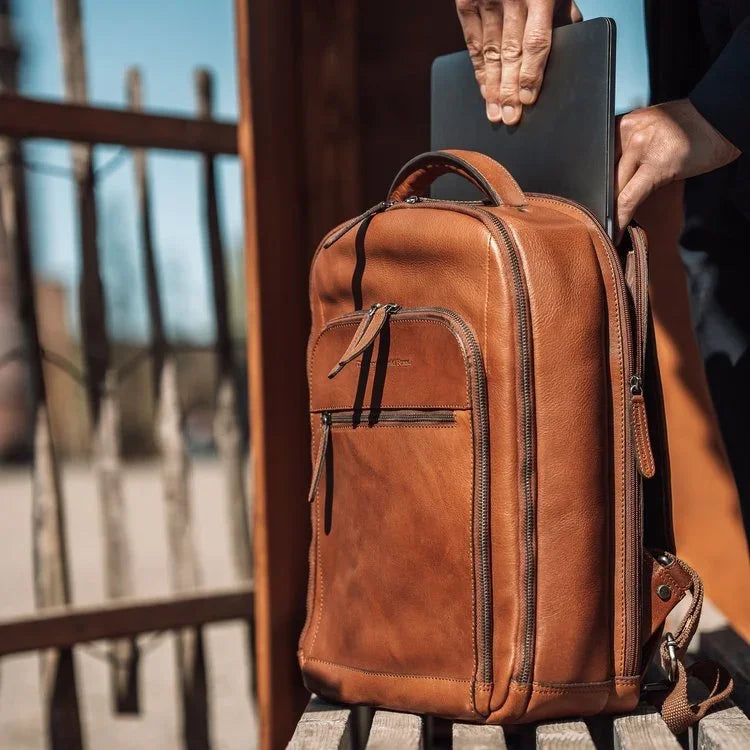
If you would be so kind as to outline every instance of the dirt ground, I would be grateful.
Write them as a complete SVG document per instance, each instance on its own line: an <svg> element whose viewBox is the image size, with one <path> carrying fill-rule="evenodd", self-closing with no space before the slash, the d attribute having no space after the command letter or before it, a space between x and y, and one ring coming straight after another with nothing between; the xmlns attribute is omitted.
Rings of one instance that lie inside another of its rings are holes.
<svg viewBox="0 0 750 750"><path fill-rule="evenodd" d="M82 719L88 749L181 748L174 643L171 634L154 637L143 649L140 680L141 716L116 716L111 709L108 667L102 657L102 644L78 647L75 654ZM211 625L205 629L212 746L215 750L256 748L256 716L248 693L249 677L246 628L241 622ZM157 464L126 465L124 486L137 596L169 594L164 507ZM2 505L0 560L0 617L33 612L31 550L31 486L29 470L20 469L0 470L0 498ZM101 519L93 475L87 466L64 466L63 478L73 598L76 604L92 604L103 601ZM221 473L215 461L206 459L194 463L191 484L194 528L204 587L225 587L234 584L228 541L228 522ZM45 749L40 698L37 654L21 654L0 660L0 750L41 750Z"/></svg>

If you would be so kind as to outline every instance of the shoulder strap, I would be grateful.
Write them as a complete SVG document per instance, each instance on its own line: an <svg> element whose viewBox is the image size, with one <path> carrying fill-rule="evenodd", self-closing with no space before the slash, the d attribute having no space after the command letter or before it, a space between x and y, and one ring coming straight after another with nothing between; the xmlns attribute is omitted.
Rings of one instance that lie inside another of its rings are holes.
<svg viewBox="0 0 750 750"><path fill-rule="evenodd" d="M670 682L665 695L658 700L662 717L673 733L680 734L700 720L710 708L728 697L734 688L733 679L726 669L717 663L709 660L698 661L686 668L683 661L688 646L698 626L703 602L703 584L697 573L683 561L675 558L676 562L691 579L689 590L692 595L692 601L675 634L667 633L663 638L660 650L661 660ZM708 696L701 700L691 703L688 694L688 680L692 677L700 680L708 690ZM649 692L649 696L657 694Z"/></svg>

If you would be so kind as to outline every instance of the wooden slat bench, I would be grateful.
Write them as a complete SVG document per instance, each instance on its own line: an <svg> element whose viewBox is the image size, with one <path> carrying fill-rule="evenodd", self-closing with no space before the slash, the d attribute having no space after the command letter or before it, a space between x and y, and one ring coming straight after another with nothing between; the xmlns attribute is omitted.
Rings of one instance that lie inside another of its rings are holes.
<svg viewBox="0 0 750 750"><path fill-rule="evenodd" d="M645 707L630 715L596 721L598 732L584 721L550 722L508 731L500 727L452 723L452 738L434 742L428 739L427 721L421 716L381 710L375 711L369 733L359 734L356 729L358 709L328 704L313 696L288 746L289 750L354 750L359 747L368 750L430 750L434 748L451 747L455 750L498 750L517 747L534 747L538 750L593 750L613 747L617 750L680 750L683 746L671 732L655 710ZM697 728L697 750L747 750L750 746L750 721L737 706L727 705L704 718ZM609 725L608 738L603 730L605 724Z"/></svg>
<svg viewBox="0 0 750 750"><path fill-rule="evenodd" d="M428 750L451 747L455 750L494 750L518 748L553 750L612 748L616 750L679 750L687 746L701 750L750 750L750 721L746 714L750 709L747 703L750 647L732 631L702 634L701 652L726 664L735 677L736 687L734 698L738 705L728 701L702 720L690 739L675 737L654 708L644 705L632 714L616 717L597 717L590 721L577 720L548 722L516 728L464 724L415 715L367 708L332 705L313 695L288 746L291 750Z"/></svg>

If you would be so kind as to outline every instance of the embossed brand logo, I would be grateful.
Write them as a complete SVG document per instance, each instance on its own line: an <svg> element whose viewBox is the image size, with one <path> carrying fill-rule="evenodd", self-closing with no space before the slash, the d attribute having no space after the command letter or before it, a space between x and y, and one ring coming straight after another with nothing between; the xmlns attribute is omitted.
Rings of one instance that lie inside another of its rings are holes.
<svg viewBox="0 0 750 750"><path fill-rule="evenodd" d="M387 367L412 367L412 361L407 358L392 358L387 361ZM369 368L375 367L377 363L374 360L369 363ZM363 363L359 360L355 363L357 368L361 368Z"/></svg>

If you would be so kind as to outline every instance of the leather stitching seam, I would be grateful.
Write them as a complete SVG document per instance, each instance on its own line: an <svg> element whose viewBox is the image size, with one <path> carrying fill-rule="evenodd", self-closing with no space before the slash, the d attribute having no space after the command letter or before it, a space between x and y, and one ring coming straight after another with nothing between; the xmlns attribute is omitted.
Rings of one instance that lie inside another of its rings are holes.
<svg viewBox="0 0 750 750"><path fill-rule="evenodd" d="M304 661L320 663L338 668L378 677L397 678L404 678L441 681L459 683L472 683L473 679L467 679L414 674L409 673L389 672L377 671L359 667L355 667L323 659L311 657L307 657Z"/></svg>
<svg viewBox="0 0 750 750"><path fill-rule="evenodd" d="M633 414L633 422L637 431L638 453L638 459L643 465L644 470L648 474L653 474L655 470L655 466L652 452L640 450L650 444L643 420L635 418L635 414Z"/></svg>

